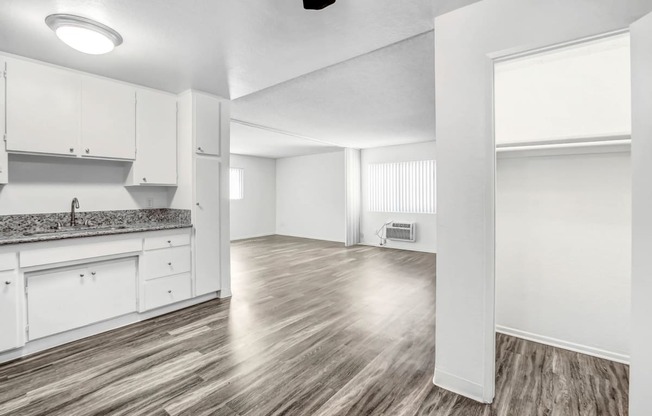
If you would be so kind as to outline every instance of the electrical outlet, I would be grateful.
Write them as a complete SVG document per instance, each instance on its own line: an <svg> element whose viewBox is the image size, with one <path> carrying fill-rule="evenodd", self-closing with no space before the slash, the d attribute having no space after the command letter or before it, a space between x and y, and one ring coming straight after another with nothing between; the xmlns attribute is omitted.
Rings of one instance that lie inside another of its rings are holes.
<svg viewBox="0 0 652 416"><path fill-rule="evenodd" d="M147 207L149 208L153 208L154 206L154 198L150 198L152 197L148 198L147 199Z"/></svg>

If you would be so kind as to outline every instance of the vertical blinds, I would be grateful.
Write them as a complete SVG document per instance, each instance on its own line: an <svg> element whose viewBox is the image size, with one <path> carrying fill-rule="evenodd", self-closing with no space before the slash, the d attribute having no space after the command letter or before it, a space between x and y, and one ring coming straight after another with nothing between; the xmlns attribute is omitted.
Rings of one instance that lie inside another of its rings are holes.
<svg viewBox="0 0 652 416"><path fill-rule="evenodd" d="M244 199L244 168L230 168L230 200L237 200Z"/></svg>
<svg viewBox="0 0 652 416"><path fill-rule="evenodd" d="M435 175L435 160L416 161L393 163L377 163L368 165L368 201L369 210L373 212L413 213L434 214L436 210Z"/></svg>

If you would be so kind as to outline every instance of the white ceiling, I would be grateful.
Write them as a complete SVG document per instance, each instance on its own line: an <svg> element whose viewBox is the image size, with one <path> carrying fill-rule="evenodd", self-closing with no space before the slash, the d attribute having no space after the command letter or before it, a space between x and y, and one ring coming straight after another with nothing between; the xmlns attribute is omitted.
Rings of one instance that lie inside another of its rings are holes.
<svg viewBox="0 0 652 416"><path fill-rule="evenodd" d="M235 100L232 105L232 118L238 120L293 133L345 147L364 148L403 144L434 140L435 129L434 74L434 34L430 31L398 43ZM232 141L239 147L238 135L233 135ZM247 154L256 154L256 149L249 146ZM249 138L248 144L260 143L262 139L255 142Z"/></svg>
<svg viewBox="0 0 652 416"><path fill-rule="evenodd" d="M288 134L271 130L263 129L235 122L231 122L231 153L236 154L262 157L273 158L290 157L310 154L330 152L337 150L338 147L314 141Z"/></svg>
<svg viewBox="0 0 652 416"><path fill-rule="evenodd" d="M431 29L433 25L431 0L340 0L323 11L305 11L300 0L93 0L1 0L0 5L0 50L60 65L172 92L193 88L230 98L236 98L371 51ZM44 23L45 16L53 13L70 13L92 18L117 30L124 38L124 43L111 53L101 56L84 55L64 45Z"/></svg>
<svg viewBox="0 0 652 416"><path fill-rule="evenodd" d="M249 125L234 123L232 149L237 153L272 157L290 156L332 150L334 145L359 148L434 140L433 17L478 0L340 0L323 11L304 11L300 0L1 0L0 5L0 51L11 53L154 88L177 93L191 88L233 99L246 96L234 103L233 117L247 121ZM93 56L80 53L63 44L44 23L45 16L53 13L69 13L89 17L116 29L124 38L124 43L107 55ZM250 124L266 126L260 130ZM304 140L305 135L316 140Z"/></svg>

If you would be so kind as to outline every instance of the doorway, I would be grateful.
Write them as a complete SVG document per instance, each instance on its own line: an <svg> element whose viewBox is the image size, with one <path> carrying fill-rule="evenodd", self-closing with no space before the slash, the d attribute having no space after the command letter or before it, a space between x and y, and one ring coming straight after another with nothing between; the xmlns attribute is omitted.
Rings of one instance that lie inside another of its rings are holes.
<svg viewBox="0 0 652 416"><path fill-rule="evenodd" d="M604 359L614 363L615 372L626 375L630 351L632 191L631 148L631 86L630 37L628 32L619 32L502 59L494 63L494 89L496 168L496 327L499 345L505 335L531 341L542 346L541 350L559 354L560 360L587 367ZM623 385L620 393L627 394L627 385Z"/></svg>

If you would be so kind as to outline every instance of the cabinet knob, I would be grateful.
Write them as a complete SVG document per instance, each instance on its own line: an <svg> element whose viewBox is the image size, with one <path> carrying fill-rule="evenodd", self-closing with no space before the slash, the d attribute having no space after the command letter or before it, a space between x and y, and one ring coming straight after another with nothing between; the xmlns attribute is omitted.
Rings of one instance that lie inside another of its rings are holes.
<svg viewBox="0 0 652 416"><path fill-rule="evenodd" d="M203 147L199 147L196 149L200 152L204 152L205 151L201 148Z"/></svg>
<svg viewBox="0 0 652 416"><path fill-rule="evenodd" d="M72 153L74 153L74 148L70 147L72 148L69 148L69 152Z"/></svg>
<svg viewBox="0 0 652 416"><path fill-rule="evenodd" d="M80 277L83 278L85 277L85 274L80 274Z"/></svg>
<svg viewBox="0 0 652 416"><path fill-rule="evenodd" d="M5 281L5 285L9 285L13 282L10 281Z"/></svg>
<svg viewBox="0 0 652 416"><path fill-rule="evenodd" d="M147 182L147 178L145 177L143 177L143 182Z"/></svg>
<svg viewBox="0 0 652 416"><path fill-rule="evenodd" d="M198 202L197 201L196 206L200 206L200 203Z"/></svg>
<svg viewBox="0 0 652 416"><path fill-rule="evenodd" d="M85 151L85 153L89 154L90 153L90 149L88 148L86 148Z"/></svg>
<svg viewBox="0 0 652 416"><path fill-rule="evenodd" d="M171 240L168 240L167 243L170 244L172 243Z"/></svg>
<svg viewBox="0 0 652 416"><path fill-rule="evenodd" d="M94 276L96 275L96 272L91 272L91 275Z"/></svg>
<svg viewBox="0 0 652 416"><path fill-rule="evenodd" d="M168 266L172 266L172 262L168 262Z"/></svg>
<svg viewBox="0 0 652 416"><path fill-rule="evenodd" d="M171 294L172 292L172 290L168 290L168 293Z"/></svg>

